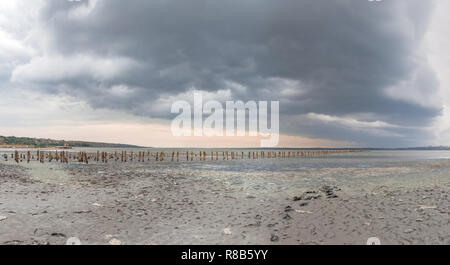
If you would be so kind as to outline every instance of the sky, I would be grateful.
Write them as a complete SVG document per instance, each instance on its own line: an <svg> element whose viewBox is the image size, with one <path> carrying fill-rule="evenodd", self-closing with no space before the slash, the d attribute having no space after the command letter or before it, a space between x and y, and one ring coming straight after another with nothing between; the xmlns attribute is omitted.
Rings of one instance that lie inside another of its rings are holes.
<svg viewBox="0 0 450 265"><path fill-rule="evenodd" d="M450 2L446 0L384 0L379 2L362 0L319 1L313 0L239 0L219 1L197 0L182 1L166 0L139 1L101 0L66 1L62 0L13 0L0 2L0 135L111 142L160 147L257 147L261 137L174 137L169 127L174 116L169 110L175 100L189 100L195 91L201 91L207 98L223 102L227 100L280 101L280 147L403 147L437 145L450 145L450 41L449 17Z"/></svg>

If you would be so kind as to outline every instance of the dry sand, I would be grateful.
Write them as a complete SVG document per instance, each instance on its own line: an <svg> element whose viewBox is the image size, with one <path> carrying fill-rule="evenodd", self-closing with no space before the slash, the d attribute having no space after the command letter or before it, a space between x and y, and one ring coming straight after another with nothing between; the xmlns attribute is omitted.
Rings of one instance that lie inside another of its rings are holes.
<svg viewBox="0 0 450 265"><path fill-rule="evenodd" d="M296 172L286 173L282 178L274 177L272 173L255 170L251 172L222 172L204 169L186 170L183 163L161 162L157 165L144 163L78 164L61 165L56 163L42 165L34 161L28 165L14 165L10 163L0 163L0 244L65 244L69 237L78 237L82 244L365 244L369 237L378 237L382 244L450 244L449 192L450 188L450 162L446 159L413 166L371 169L351 168L306 170L302 174L328 180L329 186L320 184L312 188L302 189L290 184L294 182ZM397 174L398 182L386 185L386 181L372 182L365 184L351 184L332 178L337 171L352 178ZM401 178L402 174L421 173L426 172L439 178L427 178L419 185L414 186ZM249 186L245 181L249 179L266 184ZM235 161L224 161L222 167ZM261 182L272 179L274 183Z"/></svg>

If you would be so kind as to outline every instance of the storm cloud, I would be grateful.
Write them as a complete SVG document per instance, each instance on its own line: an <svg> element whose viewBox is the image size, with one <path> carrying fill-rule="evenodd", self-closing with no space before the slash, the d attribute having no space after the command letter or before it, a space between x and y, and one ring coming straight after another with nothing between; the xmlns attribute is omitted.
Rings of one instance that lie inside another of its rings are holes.
<svg viewBox="0 0 450 265"><path fill-rule="evenodd" d="M424 144L431 135L426 129L442 111L442 103L437 95L439 83L423 52L423 41L434 5L433 1L407 0L394 0L378 2L358 0L324 1L308 0L296 1L292 0L274 1L268 0L222 1L193 0L187 1L161 0L143 1L95 0L75 2L51 0L40 10L38 24L30 40L38 51L26 61L16 66L11 73L10 81L47 93L70 95L85 101L95 108L108 108L154 118L170 118L170 100L186 97L194 89L201 90L218 99L253 100L280 100L280 128L282 133L338 140L349 140L371 146L407 145Z"/></svg>

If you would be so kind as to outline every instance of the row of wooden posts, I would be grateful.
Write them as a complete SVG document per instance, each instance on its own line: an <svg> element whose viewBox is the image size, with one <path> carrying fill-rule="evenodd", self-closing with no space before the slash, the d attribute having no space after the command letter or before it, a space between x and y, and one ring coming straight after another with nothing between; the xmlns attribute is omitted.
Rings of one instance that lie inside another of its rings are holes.
<svg viewBox="0 0 450 265"><path fill-rule="evenodd" d="M250 159L276 159L302 157L317 156L322 156L340 153L363 152L365 150L336 150L300 151L295 150L291 151L202 151L181 151L163 152L152 152L148 151L130 152L125 151L117 152L100 152L98 151L94 153L82 152L54 151L42 151L38 150L34 155L29 150L25 153L20 153L16 151L11 155L11 159L18 163L23 162L38 161L42 163L46 161L51 162L54 160L63 163L69 163L69 161L74 161L87 164L91 161L96 162L108 163L108 161L124 162L133 161L142 162L154 160L159 161L170 160L179 162L180 160L189 161L193 161L199 159L200 161L213 160L234 160L247 158ZM8 161L8 155L4 154L5 161Z"/></svg>

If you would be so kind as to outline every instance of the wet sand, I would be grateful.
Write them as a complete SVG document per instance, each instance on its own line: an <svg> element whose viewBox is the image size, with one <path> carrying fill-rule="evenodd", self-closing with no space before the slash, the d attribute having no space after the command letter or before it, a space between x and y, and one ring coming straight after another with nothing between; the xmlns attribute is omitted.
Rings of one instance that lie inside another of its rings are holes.
<svg viewBox="0 0 450 265"><path fill-rule="evenodd" d="M225 170L236 161L191 162L188 169L185 163L162 162L156 163L63 164L53 163L42 165L37 162L16 165L12 162L0 162L0 244L65 244L68 238L77 236L83 244L366 244L368 237L378 237L382 244L450 244L450 160L440 159L420 163L372 168L305 168L300 170L277 173L258 169L257 164L252 170L242 171Z"/></svg>

